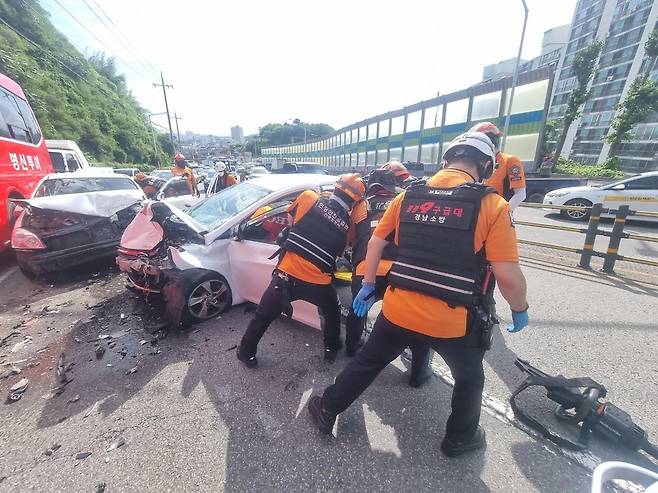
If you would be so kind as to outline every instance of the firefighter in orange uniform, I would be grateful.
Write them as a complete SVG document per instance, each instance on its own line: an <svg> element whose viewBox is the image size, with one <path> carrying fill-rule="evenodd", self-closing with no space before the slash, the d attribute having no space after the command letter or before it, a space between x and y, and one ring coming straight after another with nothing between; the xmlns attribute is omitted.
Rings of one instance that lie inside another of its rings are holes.
<svg viewBox="0 0 658 493"><path fill-rule="evenodd" d="M397 245L397 255L389 274L389 286L384 296L382 311L367 342L323 394L309 399L309 411L318 429L325 433L331 433L336 417L353 403L387 365L401 354L405 347L419 342L428 344L445 360L455 381L450 415L441 448L444 454L453 457L485 445L485 433L479 425L482 394L484 383L483 357L491 342L493 323L489 302L491 294L490 272L494 273L502 295L511 304L513 324L506 329L512 333L523 329L528 323L525 279L519 267L516 236L507 202L479 182L490 174L495 160L495 148L485 134L470 131L453 140L444 153L444 168L424 183L413 185L394 199L376 228L368 245L363 287L352 304L356 314L364 313L372 304L377 269L383 252L391 240Z"/></svg>
<svg viewBox="0 0 658 493"><path fill-rule="evenodd" d="M524 168L522 163L518 157L514 155L504 153L499 151L500 140L502 133L497 126L490 122L483 122L474 126L469 130L472 132L481 132L486 134L495 146L496 150L496 162L492 176L484 182L486 185L495 189L497 193L508 201L512 211L526 198L526 184Z"/></svg>
<svg viewBox="0 0 658 493"><path fill-rule="evenodd" d="M188 184L189 189L191 194L196 196L200 196L197 186L197 181L191 168L187 167L187 162L184 155L180 153L176 153L174 157L174 165L172 168L172 176L183 176L187 178Z"/></svg>
<svg viewBox="0 0 658 493"><path fill-rule="evenodd" d="M320 196L312 190L305 191L293 202L288 210L293 218L292 225L281 245L280 259L269 286L263 295L256 311L237 349L237 358L246 366L250 368L257 366L257 346L272 321L283 313L292 316L292 301L301 299L316 305L323 318L324 360L334 362L342 344L340 340L340 309L336 291L331 283L336 259L345 250L350 223L350 211L354 205L364 198L365 184L358 174L346 174L337 180L333 194L329 198Z"/></svg>
<svg viewBox="0 0 658 493"><path fill-rule="evenodd" d="M354 207L351 215L352 229L350 233L350 242L352 246L352 261L354 268L351 285L352 297L356 297L361 288L365 271L365 260L368 243L376 226L390 204L402 189L396 186L397 175L391 169L384 167L372 172L367 178L366 200L358 203ZM415 388L419 388L431 377L432 373L428 366L430 355L428 345L413 345L412 350L411 377L408 384ZM346 353L349 357L353 357L362 344L361 339L367 316L358 316L351 306L346 321ZM377 300L381 300L388 284L388 275L396 255L395 244L389 243L382 253L382 257L377 268L374 297ZM406 177L400 180L401 185L408 176L408 172ZM405 167L398 163L405 171Z"/></svg>

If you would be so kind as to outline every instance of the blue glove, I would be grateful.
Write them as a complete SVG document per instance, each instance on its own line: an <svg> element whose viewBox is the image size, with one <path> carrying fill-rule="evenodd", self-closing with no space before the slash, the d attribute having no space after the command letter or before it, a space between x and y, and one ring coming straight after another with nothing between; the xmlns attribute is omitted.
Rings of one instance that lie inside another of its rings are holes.
<svg viewBox="0 0 658 493"><path fill-rule="evenodd" d="M529 321L528 312L528 307L523 311L518 312L512 310L512 324L507 326L507 331L511 333L515 333L520 331L527 326Z"/></svg>
<svg viewBox="0 0 658 493"><path fill-rule="evenodd" d="M359 317L364 317L375 302L375 298L374 293L376 284L372 283L363 282L362 286L353 301L352 307L355 314Z"/></svg>

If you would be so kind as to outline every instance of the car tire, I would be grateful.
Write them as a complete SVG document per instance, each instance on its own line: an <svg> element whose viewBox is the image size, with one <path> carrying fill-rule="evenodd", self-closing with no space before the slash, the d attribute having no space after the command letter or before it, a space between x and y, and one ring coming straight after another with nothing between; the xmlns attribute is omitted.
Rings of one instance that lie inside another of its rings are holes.
<svg viewBox="0 0 658 493"><path fill-rule="evenodd" d="M561 210L560 213L563 217L569 220L576 221L588 221L590 216L590 211L566 210ZM567 206L590 207L594 204L587 199L577 198L576 199L572 199L563 204Z"/></svg>
<svg viewBox="0 0 658 493"><path fill-rule="evenodd" d="M539 204L543 203L544 198L545 194L538 192L531 194L526 200L526 202L531 203Z"/></svg>
<svg viewBox="0 0 658 493"><path fill-rule="evenodd" d="M185 294L185 304L183 308L182 319L188 324L198 323L216 317L232 306L232 291L226 279L218 273L209 271L204 274L196 278L188 287Z"/></svg>
<svg viewBox="0 0 658 493"><path fill-rule="evenodd" d="M17 260L17 264L19 268L19 269L25 277L31 280L33 280L37 278L38 274L27 264L19 260Z"/></svg>

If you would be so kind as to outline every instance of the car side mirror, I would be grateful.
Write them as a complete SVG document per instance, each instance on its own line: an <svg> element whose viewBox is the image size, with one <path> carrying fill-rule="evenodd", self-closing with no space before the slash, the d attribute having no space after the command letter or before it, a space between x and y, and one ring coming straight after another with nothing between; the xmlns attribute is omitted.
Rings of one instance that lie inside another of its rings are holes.
<svg viewBox="0 0 658 493"><path fill-rule="evenodd" d="M626 185L622 183L620 184L618 184L613 187L612 186L612 190L624 190L626 189Z"/></svg>

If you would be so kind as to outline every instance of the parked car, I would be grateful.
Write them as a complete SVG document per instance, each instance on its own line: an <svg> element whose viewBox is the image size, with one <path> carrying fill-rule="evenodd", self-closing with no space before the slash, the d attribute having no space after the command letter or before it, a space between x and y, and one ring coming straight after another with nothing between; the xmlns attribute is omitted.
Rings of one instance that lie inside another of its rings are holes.
<svg viewBox="0 0 658 493"><path fill-rule="evenodd" d="M526 176L526 202L535 203L542 203L546 194L557 189L572 187L583 186L587 184L587 179L581 178L544 178L532 177Z"/></svg>
<svg viewBox="0 0 658 493"><path fill-rule="evenodd" d="M166 180L170 179L172 177L172 173L170 169L154 169L149 175L154 177L159 178Z"/></svg>
<svg viewBox="0 0 658 493"><path fill-rule="evenodd" d="M251 170L249 177L250 179L264 176L270 174L270 173L265 167L261 166L254 166Z"/></svg>
<svg viewBox="0 0 658 493"><path fill-rule="evenodd" d="M117 261L120 270L126 273L133 288L145 293L163 293L167 314L175 321L193 323L215 317L233 305L249 301L257 303L269 283L277 261L268 259L277 250L276 237L289 223L288 206L304 190L313 189L319 192L333 190L334 178L328 176L299 174L294 176L270 176L254 179L228 188L208 198L185 213L170 204L154 202L147 204L126 230L122 238ZM311 326L319 327L320 323L316 307L303 301L295 301L293 318Z"/></svg>
<svg viewBox="0 0 658 493"><path fill-rule="evenodd" d="M121 174L134 178L136 174L140 172L141 171L137 168L114 168L113 171L117 174Z"/></svg>
<svg viewBox="0 0 658 493"><path fill-rule="evenodd" d="M122 233L141 208L146 196L131 178L122 175L104 174L94 174L90 172L50 174L42 179L30 199L18 200L18 205L22 210L13 229L11 241L20 270L28 277L42 275L114 255Z"/></svg>
<svg viewBox="0 0 658 493"><path fill-rule="evenodd" d="M72 172L80 170L86 170L91 167L83 153L75 142L70 140L53 140L47 139L46 143L53 167L56 172Z"/></svg>
<svg viewBox="0 0 658 493"><path fill-rule="evenodd" d="M622 205L628 205L633 210L658 212L658 170L641 174L602 186L582 186L558 189L547 193L543 201L544 205L562 205L588 207L596 203L602 203L604 208L616 209ZM560 212L565 218L573 220L589 220L589 211L573 210L565 210ZM657 220L658 218L643 217L642 220ZM555 212L551 208L545 210ZM605 213L601 215L612 217Z"/></svg>

